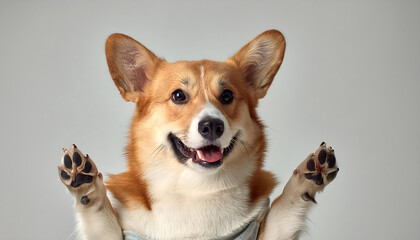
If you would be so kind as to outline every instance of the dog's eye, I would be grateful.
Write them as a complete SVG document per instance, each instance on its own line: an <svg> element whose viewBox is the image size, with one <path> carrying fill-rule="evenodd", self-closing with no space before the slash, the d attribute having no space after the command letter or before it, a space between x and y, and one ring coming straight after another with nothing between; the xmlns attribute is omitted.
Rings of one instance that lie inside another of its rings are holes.
<svg viewBox="0 0 420 240"><path fill-rule="evenodd" d="M220 96L220 100L222 104L228 104L232 103L233 99L234 99L233 94L234 93L230 90L226 89L227 90L224 90Z"/></svg>
<svg viewBox="0 0 420 240"><path fill-rule="evenodd" d="M180 89L175 90L172 94L172 97L171 98L174 103L178 104L182 104L186 103L187 99L187 97L185 93Z"/></svg>

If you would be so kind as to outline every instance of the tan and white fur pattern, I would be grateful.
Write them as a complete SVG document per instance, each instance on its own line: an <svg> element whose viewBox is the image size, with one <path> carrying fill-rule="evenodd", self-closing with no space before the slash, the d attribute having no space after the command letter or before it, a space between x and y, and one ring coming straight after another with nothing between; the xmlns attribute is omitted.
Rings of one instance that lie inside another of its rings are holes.
<svg viewBox="0 0 420 240"><path fill-rule="evenodd" d="M224 62L203 61L169 63L157 57L144 46L127 36L113 33L107 40L106 49L108 64L113 79L123 98L136 103L127 150L127 172L110 176L106 186L94 162L74 145L64 151L62 163L59 167L59 176L75 198L75 208L81 239L123 239L122 230L129 230L152 239L218 239L226 237L243 228L263 209L266 201L276 184L276 180L272 174L262 169L265 150L264 128L256 113L257 100L264 97L283 59L285 47L284 35L274 29L261 34L251 41L232 57ZM334 150L322 143L318 150L303 161L293 173L282 194L273 203L267 216L261 223L258 239L297 239L304 226L307 212L315 202L314 196L336 177L338 170L335 160ZM113 204L108 200L107 189L112 194Z"/></svg>

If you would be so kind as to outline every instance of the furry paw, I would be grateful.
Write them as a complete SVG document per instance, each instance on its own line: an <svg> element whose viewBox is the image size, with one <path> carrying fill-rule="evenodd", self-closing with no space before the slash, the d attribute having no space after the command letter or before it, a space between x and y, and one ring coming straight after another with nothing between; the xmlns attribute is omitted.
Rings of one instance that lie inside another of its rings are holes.
<svg viewBox="0 0 420 240"><path fill-rule="evenodd" d="M294 172L294 175L298 175L301 179L301 183L304 191L302 198L307 201L308 200L315 202L314 195L318 192L323 190L325 186L335 179L339 170L336 163L336 159L334 151L331 147L326 148L326 143L322 142L320 146L315 153L310 154L299 166Z"/></svg>
<svg viewBox="0 0 420 240"><path fill-rule="evenodd" d="M86 195L93 191L97 176L98 178L103 176L99 173L95 164L89 157L88 155L83 155L81 151L74 144L68 149L63 149L64 155L62 159L62 162L58 169L59 176L64 185L66 185L71 193L78 195ZM87 202L87 200L82 197L81 200L82 203Z"/></svg>

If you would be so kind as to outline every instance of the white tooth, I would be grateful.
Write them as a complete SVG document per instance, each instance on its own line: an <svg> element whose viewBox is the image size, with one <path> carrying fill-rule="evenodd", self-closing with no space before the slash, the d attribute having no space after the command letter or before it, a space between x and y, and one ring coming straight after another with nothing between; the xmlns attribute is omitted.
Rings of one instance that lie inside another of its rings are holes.
<svg viewBox="0 0 420 240"><path fill-rule="evenodd" d="M201 151L197 151L197 153L198 157L202 160L204 160L204 156L203 156Z"/></svg>

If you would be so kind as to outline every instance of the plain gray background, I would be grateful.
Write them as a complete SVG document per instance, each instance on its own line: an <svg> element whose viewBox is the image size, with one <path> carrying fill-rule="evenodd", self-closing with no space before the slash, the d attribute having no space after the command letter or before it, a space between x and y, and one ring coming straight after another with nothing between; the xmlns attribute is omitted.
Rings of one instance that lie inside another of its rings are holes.
<svg viewBox="0 0 420 240"><path fill-rule="evenodd" d="M1 155L0 192L0 239L71 239L74 225L71 197L59 180L56 169L62 156L61 148L75 143L93 158L103 173L117 173L126 169L123 153L130 120L134 105L123 101L113 83L108 72L104 51L105 38L112 33L119 32L132 36L168 61L209 59L223 60L235 53L240 47L264 30L275 28L283 32L287 43L285 59L267 95L260 103L259 112L267 127L269 146L266 168L276 173L281 183L272 196L277 196L295 167L324 140L334 146L341 171L335 181L318 196L318 204L309 214L308 233L301 239L420 239L420 173L420 160L418 151L420 146L420 60L420 1L100 1L0 1L0 150Z"/></svg>

